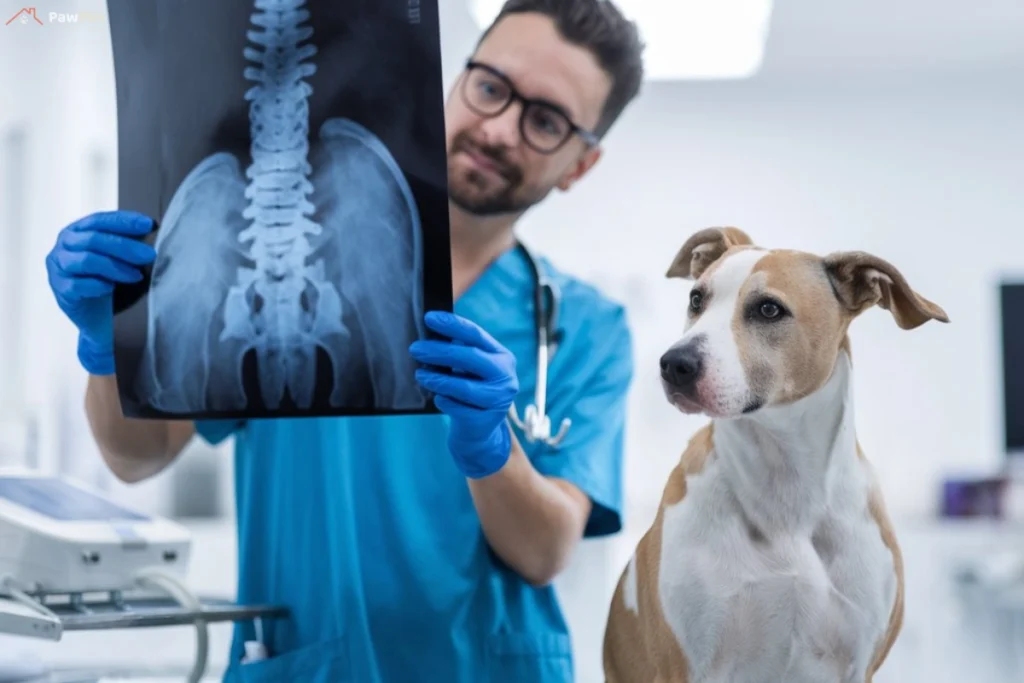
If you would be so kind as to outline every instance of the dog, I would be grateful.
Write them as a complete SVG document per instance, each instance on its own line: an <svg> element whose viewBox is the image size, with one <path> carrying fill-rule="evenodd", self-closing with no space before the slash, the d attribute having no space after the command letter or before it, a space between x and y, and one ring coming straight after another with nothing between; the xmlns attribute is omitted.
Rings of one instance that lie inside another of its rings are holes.
<svg viewBox="0 0 1024 683"><path fill-rule="evenodd" d="M620 576L612 598L603 643L605 683L870 683L889 653L901 629L904 612L903 560L881 493L855 434L849 325L864 311L876 305L890 312L899 328L911 330L930 320L950 322L942 308L916 293L892 264L864 252L840 252L823 257L804 252L758 248L741 229L728 227L699 230L683 244L666 276L692 280L683 335L660 358L662 388L669 402L684 414L705 414L711 421L693 436L666 484L656 517Z"/></svg>

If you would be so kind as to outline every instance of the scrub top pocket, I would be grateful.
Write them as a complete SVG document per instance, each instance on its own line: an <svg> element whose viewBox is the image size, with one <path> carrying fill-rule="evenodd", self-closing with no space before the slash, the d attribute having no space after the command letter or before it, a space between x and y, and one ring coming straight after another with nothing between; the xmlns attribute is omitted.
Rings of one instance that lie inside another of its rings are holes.
<svg viewBox="0 0 1024 683"><path fill-rule="evenodd" d="M488 683L573 683L574 677L571 640L569 634L550 632L546 633L501 633L490 636L488 644Z"/></svg>
<svg viewBox="0 0 1024 683"><path fill-rule="evenodd" d="M259 661L243 664L234 662L225 675L223 683L355 683L347 640L343 638L333 638Z"/></svg>

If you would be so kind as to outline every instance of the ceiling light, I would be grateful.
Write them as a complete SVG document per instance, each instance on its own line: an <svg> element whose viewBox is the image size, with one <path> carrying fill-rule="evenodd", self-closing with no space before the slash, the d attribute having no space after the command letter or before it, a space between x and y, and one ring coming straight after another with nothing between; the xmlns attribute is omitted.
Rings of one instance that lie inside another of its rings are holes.
<svg viewBox="0 0 1024 683"><path fill-rule="evenodd" d="M647 80L731 79L749 78L761 67L772 8L772 0L615 0L616 4L626 16L636 21L645 45L645 68ZM469 0L472 16L481 30L489 26L506 0Z"/></svg>

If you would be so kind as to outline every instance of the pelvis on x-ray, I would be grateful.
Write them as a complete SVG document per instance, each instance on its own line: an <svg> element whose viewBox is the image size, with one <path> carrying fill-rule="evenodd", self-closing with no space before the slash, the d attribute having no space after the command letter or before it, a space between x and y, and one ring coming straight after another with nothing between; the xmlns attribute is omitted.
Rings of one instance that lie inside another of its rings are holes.
<svg viewBox="0 0 1024 683"><path fill-rule="evenodd" d="M171 414L244 410L250 400L243 377L243 358L253 352L262 404L272 411L288 398L300 409L310 407L319 376L331 379L330 406L345 407L352 396L367 394L366 381L372 383L373 405L393 409L419 409L425 400L412 378L414 368L406 350L411 339L422 336L422 248L417 206L403 173L385 145L365 127L345 118L331 118L311 135L307 100L312 90L305 80L316 71L316 46L305 43L313 34L303 0L256 0L243 77L255 83L247 92L252 160L246 169L232 153L213 153L195 166L178 187L160 223L155 244L157 255L149 291L146 342L138 382L151 407ZM316 366L318 348L329 358L330 372Z"/></svg>

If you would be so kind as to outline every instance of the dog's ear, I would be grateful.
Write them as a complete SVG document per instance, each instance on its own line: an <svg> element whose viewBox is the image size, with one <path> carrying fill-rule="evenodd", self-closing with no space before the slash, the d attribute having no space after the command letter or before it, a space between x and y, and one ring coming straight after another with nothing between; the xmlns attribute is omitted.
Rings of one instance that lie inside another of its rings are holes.
<svg viewBox="0 0 1024 683"><path fill-rule="evenodd" d="M914 329L931 319L946 323L950 321L941 307L921 296L911 288L899 270L885 260L864 252L852 251L834 253L823 258L825 269L840 302L854 317L873 305L877 305L891 313L899 327L906 330Z"/></svg>
<svg viewBox="0 0 1024 683"><path fill-rule="evenodd" d="M704 229L691 236L677 254L667 272L666 278L698 279L708 266L722 256L730 247L754 244L749 236L740 229L733 227L717 227Z"/></svg>

